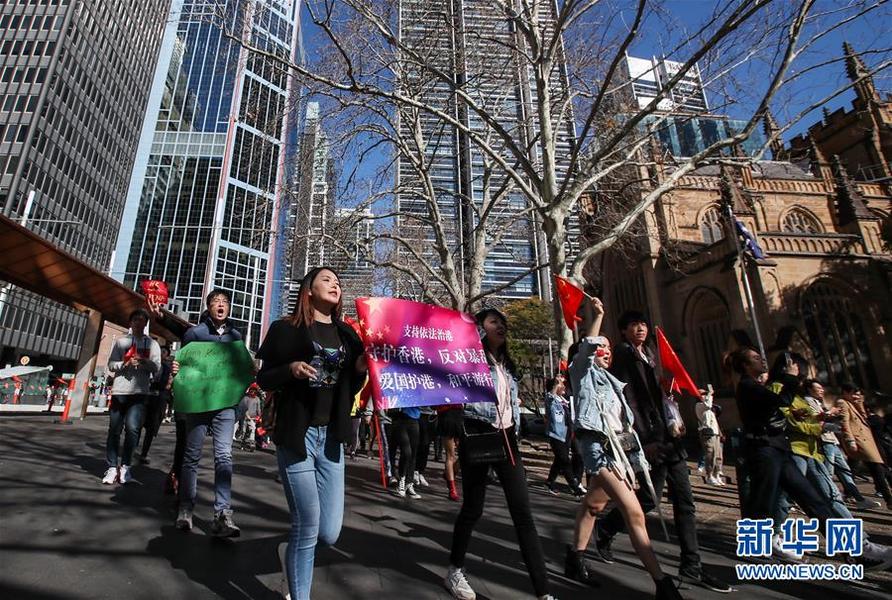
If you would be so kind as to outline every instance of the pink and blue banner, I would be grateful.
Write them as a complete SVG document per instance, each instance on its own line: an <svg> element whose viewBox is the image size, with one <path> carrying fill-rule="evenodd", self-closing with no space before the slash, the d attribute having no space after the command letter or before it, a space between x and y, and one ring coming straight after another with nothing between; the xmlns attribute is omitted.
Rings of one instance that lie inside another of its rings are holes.
<svg viewBox="0 0 892 600"><path fill-rule="evenodd" d="M361 298L356 300L357 313L368 360L371 388L376 407L380 409L496 401L492 377L473 317L464 313L413 301L385 298Z"/></svg>

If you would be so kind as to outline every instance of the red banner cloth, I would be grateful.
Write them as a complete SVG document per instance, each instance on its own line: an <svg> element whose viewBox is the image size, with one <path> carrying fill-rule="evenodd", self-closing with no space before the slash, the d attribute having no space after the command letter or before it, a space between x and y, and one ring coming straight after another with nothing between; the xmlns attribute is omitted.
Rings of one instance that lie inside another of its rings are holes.
<svg viewBox="0 0 892 600"><path fill-rule="evenodd" d="M581 321L577 314L585 296L584 292L570 281L568 279L555 275L555 279L556 289L566 324L569 328L574 329L576 322Z"/></svg>
<svg viewBox="0 0 892 600"><path fill-rule="evenodd" d="M662 368L665 372L671 373L673 378L672 389L673 392L680 392L685 391L697 399L701 399L701 394L666 338L662 330L658 326L656 329L659 357Z"/></svg>
<svg viewBox="0 0 892 600"><path fill-rule="evenodd" d="M140 284L144 294L148 301L159 306L167 304L169 299L169 292L167 284L163 281L157 280L144 280Z"/></svg>

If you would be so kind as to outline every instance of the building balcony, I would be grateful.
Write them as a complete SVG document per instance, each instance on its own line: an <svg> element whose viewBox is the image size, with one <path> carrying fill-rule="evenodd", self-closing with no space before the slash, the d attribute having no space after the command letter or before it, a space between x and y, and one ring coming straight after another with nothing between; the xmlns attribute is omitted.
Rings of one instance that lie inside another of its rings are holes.
<svg viewBox="0 0 892 600"><path fill-rule="evenodd" d="M760 244L769 255L800 255L813 256L866 255L864 244L858 235L831 233L820 233L814 234L773 232L757 234Z"/></svg>

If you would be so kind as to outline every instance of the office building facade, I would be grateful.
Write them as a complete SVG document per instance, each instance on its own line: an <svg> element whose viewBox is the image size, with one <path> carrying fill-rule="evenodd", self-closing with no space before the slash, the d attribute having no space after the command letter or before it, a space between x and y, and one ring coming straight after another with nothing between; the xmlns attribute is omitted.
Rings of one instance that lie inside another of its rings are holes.
<svg viewBox="0 0 892 600"><path fill-rule="evenodd" d="M108 270L123 208L170 0L121 0L113 3L95 0L6 1L0 10L0 210L58 247L99 270ZM79 354L86 318L82 313L0 281L0 362L5 363L27 354L35 363L51 364L63 371Z"/></svg>
<svg viewBox="0 0 892 600"><path fill-rule="evenodd" d="M205 296L211 289L222 288L232 295L232 317L244 330L248 346L256 350L268 319L278 232L280 201L288 133L293 124L288 117L295 87L286 70L226 38L221 23L213 18L218 2L183 0L165 39L139 152L144 169L133 171L123 228L118 241L113 276L134 288L145 278L166 280L173 300L182 307L188 319L196 322L204 308ZM299 51L299 0L270 0L252 3L227 1L224 28L248 37L251 43L292 61Z"/></svg>
<svg viewBox="0 0 892 600"><path fill-rule="evenodd" d="M533 161L538 159L538 146L523 140L532 140L539 129L532 99L535 95L531 73L511 48L519 39L500 6L476 0L443 0L435 1L405 0L400 3L400 41L423 52L432 67L453 75L456 83L471 82L472 95L520 145L530 145ZM488 170L494 166L468 135L432 116L421 114L420 121L438 210L447 244L455 240L453 258L459 270L464 270L477 216L472 203L480 206L488 194L491 198L506 186L507 178L496 166L489 177ZM496 295L504 298L551 297L551 279L547 269L529 273L532 267L547 260L541 228L532 214L524 215L529 203L521 193L511 189L504 196L486 222L488 231L499 231L502 238L490 251L485 262L484 290L504 287ZM398 232L423 250L425 259L436 265L437 259L432 249L433 231L420 220L428 218L430 200L409 157L400 154L397 171ZM453 116L490 141L494 150L513 164L514 160L500 137L486 127L480 117L451 92L452 84L431 77L429 72L416 72L410 66L407 70L407 84L427 102ZM558 157L569 157L575 135L572 117L558 123ZM553 92L558 99L566 96L567 84L562 66L552 74ZM412 123L402 115L399 126L401 135L410 140ZM571 241L579 234L575 216L569 221ZM441 27L442 18L451 19L451 26ZM561 164L561 170L569 171L569 164Z"/></svg>

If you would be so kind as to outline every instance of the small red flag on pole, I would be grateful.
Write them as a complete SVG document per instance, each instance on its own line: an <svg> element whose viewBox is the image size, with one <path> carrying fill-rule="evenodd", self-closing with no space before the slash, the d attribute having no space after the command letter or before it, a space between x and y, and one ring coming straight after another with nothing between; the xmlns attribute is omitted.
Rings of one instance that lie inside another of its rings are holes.
<svg viewBox="0 0 892 600"><path fill-rule="evenodd" d="M567 279L555 274L555 281L557 294L559 299L566 324L571 329L576 328L576 323L582 319L576 315L582 302L586 295L583 291Z"/></svg>
<svg viewBox="0 0 892 600"><path fill-rule="evenodd" d="M658 351L662 368L672 374L673 379L671 389L678 392L684 391L688 392L691 396L701 399L701 394L666 338L660 327L656 328Z"/></svg>

